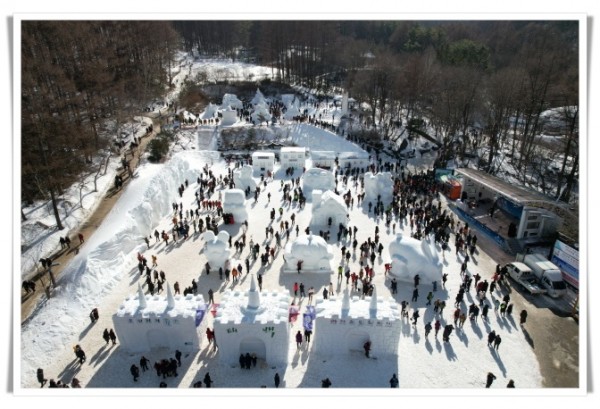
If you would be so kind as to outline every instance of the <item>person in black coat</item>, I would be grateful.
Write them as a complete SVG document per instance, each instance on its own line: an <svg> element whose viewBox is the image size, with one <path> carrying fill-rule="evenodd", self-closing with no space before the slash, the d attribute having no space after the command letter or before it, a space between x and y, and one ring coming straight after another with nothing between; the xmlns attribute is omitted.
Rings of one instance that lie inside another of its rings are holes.
<svg viewBox="0 0 600 409"><path fill-rule="evenodd" d="M40 382L42 388L44 386L47 381L48 380L44 378L44 373L42 368L38 368L37 371L37 378L38 382Z"/></svg>
<svg viewBox="0 0 600 409"><path fill-rule="evenodd" d="M274 377L274 379L275 387L278 388L280 384L280 377L278 373L276 373Z"/></svg>
<svg viewBox="0 0 600 409"><path fill-rule="evenodd" d="M177 350L176 349L175 356L175 357L177 361L178 366L180 367L181 365L181 358L182 354L181 351Z"/></svg>
<svg viewBox="0 0 600 409"><path fill-rule="evenodd" d="M112 328L109 332L109 336L111 340L113 345L116 345L117 342L116 339L117 338L115 333L113 329Z"/></svg>
<svg viewBox="0 0 600 409"><path fill-rule="evenodd" d="M486 388L489 388L492 384L496 377L493 373L489 372L488 371L486 382Z"/></svg>
<svg viewBox="0 0 600 409"><path fill-rule="evenodd" d="M110 337L109 332L107 328L106 327L103 333L103 339L105 340L106 344L108 344L110 340Z"/></svg>
<svg viewBox="0 0 600 409"><path fill-rule="evenodd" d="M520 314L520 325L522 325L526 323L527 316L528 314L526 310L522 310Z"/></svg>
<svg viewBox="0 0 600 409"><path fill-rule="evenodd" d="M211 387L211 385L213 382L208 372L207 372L203 380L206 387L209 388Z"/></svg>
<svg viewBox="0 0 600 409"><path fill-rule="evenodd" d="M130 371L133 377L133 379L136 383L139 376L139 368L134 364L132 364L130 368Z"/></svg>

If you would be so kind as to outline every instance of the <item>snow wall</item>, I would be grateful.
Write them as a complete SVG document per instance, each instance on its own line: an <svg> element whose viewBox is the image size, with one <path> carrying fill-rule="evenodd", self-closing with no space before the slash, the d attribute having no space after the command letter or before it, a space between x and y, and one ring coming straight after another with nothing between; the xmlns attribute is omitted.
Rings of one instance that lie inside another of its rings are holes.
<svg viewBox="0 0 600 409"><path fill-rule="evenodd" d="M405 236L399 233L389 245L389 250L392 263L391 274L401 281L413 282L414 275L419 274L422 282L429 283L436 281L441 284L443 265L440 260L439 254L431 237L420 240Z"/></svg>
<svg viewBox="0 0 600 409"><path fill-rule="evenodd" d="M371 341L371 352L373 356L382 355L397 355L402 325L397 303L393 299L385 300L375 294L374 297L367 297L363 300L356 296L349 297L347 289L342 297L331 297L327 300L318 299L315 306L316 312L313 352L325 355L342 355L357 352L364 353L363 345L367 341Z"/></svg>
<svg viewBox="0 0 600 409"><path fill-rule="evenodd" d="M219 348L219 358L222 362L232 365L238 365L240 354L256 354L259 359L263 359L270 365L286 365L288 361L288 352L290 344L290 326L288 322L290 299L289 292L262 292L258 298L259 302L258 308L249 305L251 291L244 292L228 290L224 293L214 321L214 329Z"/></svg>
<svg viewBox="0 0 600 409"><path fill-rule="evenodd" d="M79 342L82 322L89 321L89 312L99 306L99 314L111 314L99 305L101 300L117 286L123 278L128 279L128 273L137 266L136 253L147 249L142 237L151 235L156 226L173 211L172 204L173 194L185 179L195 181L205 163L210 164L221 160L218 152L206 151L198 152L186 151L175 154L166 165L145 165L137 170L138 176L129 184L101 226L86 242L79 253L63 271L52 296L41 309L21 326L21 344L28 347L21 349L21 373L29 378L40 367L49 367L55 351L64 349L65 345L73 345ZM37 335L40 331L53 333L53 337L45 337L42 343ZM56 322L56 311L65 311L60 317L60 322ZM202 159L188 161L192 157Z"/></svg>
<svg viewBox="0 0 600 409"><path fill-rule="evenodd" d="M202 337L206 329L206 305L202 296L189 294L185 296L177 295L171 298L173 305L169 306L168 297L144 295L146 307L140 306L139 295L127 297L113 317L114 328L119 341L120 347L134 353L147 352L154 348L168 348L172 350L178 349L184 352L192 352L199 349Z"/></svg>

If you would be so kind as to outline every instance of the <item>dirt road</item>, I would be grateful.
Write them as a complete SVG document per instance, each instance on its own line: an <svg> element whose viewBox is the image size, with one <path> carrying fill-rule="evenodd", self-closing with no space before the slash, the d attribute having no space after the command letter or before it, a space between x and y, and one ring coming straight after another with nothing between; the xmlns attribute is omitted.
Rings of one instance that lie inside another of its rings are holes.
<svg viewBox="0 0 600 409"><path fill-rule="evenodd" d="M32 293L25 293L22 290L21 307L21 319L22 323L26 321L36 309L41 308L47 299L48 290L51 297L51 290L46 289L51 286L50 278L46 270L39 267L39 269L34 275L33 280L36 285L36 291ZM71 236L76 237L78 233L83 234L84 238L90 237L100 225L121 195L123 188L117 190L112 187L101 201L96 209L89 217L85 223L80 227L78 231L72 232ZM70 249L62 250L51 256L53 262L58 264L52 268L52 272L56 280L58 280L64 267L68 264L77 253L80 247L78 239L73 239ZM153 118L153 132L141 138L139 146L134 153L133 157L128 155L133 172L140 162L140 156L145 152L147 145L160 131L160 122L155 118ZM129 178L127 172L123 172L122 176L124 184L128 184Z"/></svg>

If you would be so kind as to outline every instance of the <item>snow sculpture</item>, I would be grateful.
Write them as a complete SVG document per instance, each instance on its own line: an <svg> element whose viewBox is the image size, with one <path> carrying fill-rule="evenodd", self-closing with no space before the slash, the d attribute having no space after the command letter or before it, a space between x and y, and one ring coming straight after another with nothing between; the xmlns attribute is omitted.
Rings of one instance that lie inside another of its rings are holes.
<svg viewBox="0 0 600 409"><path fill-rule="evenodd" d="M400 232L389 245L389 250L392 261L392 265L391 274L401 281L413 282L414 275L419 274L421 279L425 282L430 283L434 281L441 282L443 265L440 261L438 252L431 238L427 238L420 240L404 236Z"/></svg>
<svg viewBox="0 0 600 409"><path fill-rule="evenodd" d="M317 168L311 168L306 171L303 176L303 193L307 199L312 198L312 191L316 189L324 191L329 190L335 190L335 178L333 173L329 171L323 169Z"/></svg>
<svg viewBox="0 0 600 409"><path fill-rule="evenodd" d="M311 226L325 226L329 225L329 219L331 219L331 224L336 230L340 223L346 226L348 222L348 209L342 197L329 190L323 193L321 190L316 189L312 191L312 213Z"/></svg>
<svg viewBox="0 0 600 409"><path fill-rule="evenodd" d="M282 94L281 96L281 100L285 107L288 108L291 106L296 98L294 94Z"/></svg>
<svg viewBox="0 0 600 409"><path fill-rule="evenodd" d="M289 312L288 308L291 302L289 292L266 292L258 293L253 274L249 291L245 292L228 290L224 293L214 321L214 329L219 348L219 357L222 362L232 365L238 365L240 354L256 354L257 358L275 366L288 364L288 351L290 343L290 337L288 321Z"/></svg>
<svg viewBox="0 0 600 409"><path fill-rule="evenodd" d="M210 119L216 117L218 108L217 106L211 103L209 103L205 110L200 116L201 119Z"/></svg>
<svg viewBox="0 0 600 409"><path fill-rule="evenodd" d="M251 115L252 122L255 124L259 125L264 122L270 122L272 117L266 105L262 104L257 104L259 105L255 105L254 110Z"/></svg>
<svg viewBox="0 0 600 409"><path fill-rule="evenodd" d="M225 110L228 106L234 109L243 109L243 103L239 100L235 94L229 94L227 93L223 95L223 96L221 108Z"/></svg>
<svg viewBox="0 0 600 409"><path fill-rule="evenodd" d="M251 101L251 104L256 106L257 105L261 105L266 106L266 101L264 96L260 90L260 89L257 88L257 91L255 95Z"/></svg>
<svg viewBox="0 0 600 409"><path fill-rule="evenodd" d="M154 348L168 348L172 350L178 349L185 352L192 352L199 349L202 337L206 328L206 303L201 295L194 296L190 294L184 297L180 295L173 296L167 282L167 297L156 295L152 296L143 294L140 286L135 296L129 295L120 306L118 311L112 317L113 324L121 348L133 353L147 352Z"/></svg>
<svg viewBox="0 0 600 409"><path fill-rule="evenodd" d="M248 213L245 206L245 194L243 190L239 189L227 189L223 191L223 213L229 213L233 215L235 223L241 223L245 222L248 218Z"/></svg>
<svg viewBox="0 0 600 409"><path fill-rule="evenodd" d="M236 187L245 191L249 187L252 193L254 192L257 186L256 181L252 178L253 172L253 167L250 165L243 165L242 167L234 170L233 173L233 177L234 183Z"/></svg>
<svg viewBox="0 0 600 409"><path fill-rule="evenodd" d="M284 115L284 119L288 120L292 120L293 118L301 115L300 109L299 108L299 104L297 100L294 100L294 103L289 106L286 111Z"/></svg>
<svg viewBox="0 0 600 409"><path fill-rule="evenodd" d="M382 355L397 355L402 323L397 303L391 298L385 300L377 296L375 287L372 296L361 299L357 296L350 297L347 289L345 289L342 297L330 297L326 300L322 299L317 299L315 307L316 311L313 351L326 355L339 355L358 352L364 354L363 346L366 341L371 341L371 354L375 356Z"/></svg>
<svg viewBox="0 0 600 409"><path fill-rule="evenodd" d="M384 204L388 204L392 202L394 185L391 174L390 172L386 172L374 174L371 171L364 174L364 185L366 200L376 202L378 195Z"/></svg>
<svg viewBox="0 0 600 409"><path fill-rule="evenodd" d="M284 252L284 272L297 272L298 262L301 261L301 272L332 273L331 262L334 257L333 249L322 237L313 235L301 235L294 241L286 245Z"/></svg>
<svg viewBox="0 0 600 409"><path fill-rule="evenodd" d="M225 265L226 260L228 260L230 254L230 250L228 241L230 236L228 232L224 231L220 231L217 236L211 231L206 231L203 235L205 242L205 247L204 252L208 262L212 268L218 268Z"/></svg>
<svg viewBox="0 0 600 409"><path fill-rule="evenodd" d="M221 126L230 126L236 123L238 119L237 118L237 111L227 106L225 109L221 110L222 117L220 121Z"/></svg>

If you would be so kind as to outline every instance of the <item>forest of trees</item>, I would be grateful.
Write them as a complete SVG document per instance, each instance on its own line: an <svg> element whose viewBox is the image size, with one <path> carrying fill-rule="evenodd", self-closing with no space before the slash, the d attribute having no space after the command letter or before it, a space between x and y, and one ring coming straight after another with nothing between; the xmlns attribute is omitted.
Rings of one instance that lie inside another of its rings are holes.
<svg viewBox="0 0 600 409"><path fill-rule="evenodd" d="M434 131L432 137L446 154L460 157L482 146L488 147L484 170L493 173L498 172L497 151L508 149L524 181L526 170L544 180L548 161L560 159L562 165L549 192L568 203L578 175L579 27L577 21L175 21L74 21L22 21L21 51L22 83L21 127L22 201L29 202L39 198L52 199L58 225L62 229L55 201L64 189L87 175L98 172L108 158L110 139L101 131L110 123L114 129L137 114L147 101L163 95L169 89L175 52L181 49L203 55L249 60L272 68L281 82L302 85L326 93L345 89L352 97L370 104L369 123L375 124L384 139L390 137L393 124L400 120L405 124L418 123L412 120L426 119ZM551 149L538 143L537 137L544 128L543 111L559 107L565 125L557 131L564 136L560 146ZM474 137L462 137L475 124L481 125L481 133Z"/></svg>

